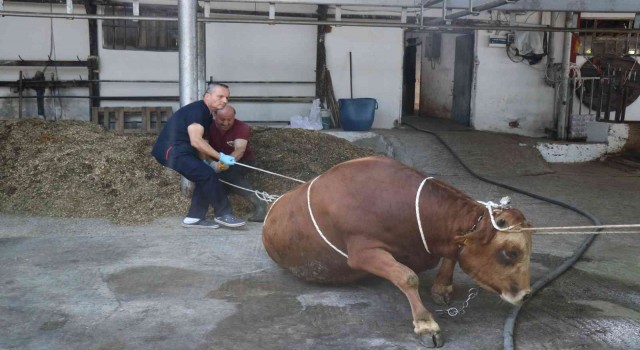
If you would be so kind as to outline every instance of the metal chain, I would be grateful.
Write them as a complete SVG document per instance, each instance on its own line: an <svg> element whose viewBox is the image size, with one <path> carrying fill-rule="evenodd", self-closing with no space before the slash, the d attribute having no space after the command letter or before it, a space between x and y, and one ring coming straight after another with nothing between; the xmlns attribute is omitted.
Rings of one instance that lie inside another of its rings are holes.
<svg viewBox="0 0 640 350"><path fill-rule="evenodd" d="M469 302L477 296L480 291L476 288L470 288L468 292L469 292L467 299L462 303L462 307L460 309L453 307L443 310L434 310L439 316L443 317L447 315L451 317L455 317L466 313L465 309L469 307Z"/></svg>

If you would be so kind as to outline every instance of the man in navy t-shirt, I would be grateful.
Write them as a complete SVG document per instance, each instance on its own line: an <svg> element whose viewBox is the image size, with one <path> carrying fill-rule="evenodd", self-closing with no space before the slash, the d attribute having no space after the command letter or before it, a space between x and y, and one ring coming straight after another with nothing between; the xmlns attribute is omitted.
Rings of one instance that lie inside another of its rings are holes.
<svg viewBox="0 0 640 350"><path fill-rule="evenodd" d="M216 223L230 227L242 226L246 222L233 215L232 208L224 188L212 166L217 163L208 161L214 158L229 167L235 164L235 157L217 151L212 148L207 140L207 134L214 118L212 114L226 106L229 95L229 87L223 84L210 84L202 99L182 107L169 118L159 135L151 153L159 163L176 171L190 181L195 183L189 212L183 221L183 227L204 228L219 228ZM206 215L210 205L214 208L214 222L206 221Z"/></svg>
<svg viewBox="0 0 640 350"><path fill-rule="evenodd" d="M210 145L218 152L223 152L232 156L238 161L251 166L255 166L255 156L249 143L250 135L250 129L249 125L239 120L235 119L236 112L233 106L227 104L224 108L216 112L213 122L210 127L208 137ZM254 211L249 221L263 222L266 214L266 203L257 197L247 177L248 168L235 166L231 168L225 169L218 174L222 180L243 188L248 190L241 189L231 186L225 187L231 191L248 199L254 205Z"/></svg>

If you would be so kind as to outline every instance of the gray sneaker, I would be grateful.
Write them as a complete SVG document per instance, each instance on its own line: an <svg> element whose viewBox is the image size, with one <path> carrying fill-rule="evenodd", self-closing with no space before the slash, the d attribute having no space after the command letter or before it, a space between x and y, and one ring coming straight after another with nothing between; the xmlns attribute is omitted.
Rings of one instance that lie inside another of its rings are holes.
<svg viewBox="0 0 640 350"><path fill-rule="evenodd" d="M219 225L213 222L206 220L202 219L194 223L188 224L187 224L183 222L182 227L188 228L209 229L215 229L219 228Z"/></svg>
<svg viewBox="0 0 640 350"><path fill-rule="evenodd" d="M245 221L231 214L227 214L220 217L215 217L214 220L215 222L228 227L239 227L245 225L246 223Z"/></svg>

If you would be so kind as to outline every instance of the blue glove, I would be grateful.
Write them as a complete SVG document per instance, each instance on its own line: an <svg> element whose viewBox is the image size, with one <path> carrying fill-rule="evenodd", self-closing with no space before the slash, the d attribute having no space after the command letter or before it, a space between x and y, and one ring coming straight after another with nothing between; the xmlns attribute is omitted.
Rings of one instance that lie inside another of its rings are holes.
<svg viewBox="0 0 640 350"><path fill-rule="evenodd" d="M235 157L230 156L220 152L220 157L219 161L225 165L230 166L234 165L236 161Z"/></svg>

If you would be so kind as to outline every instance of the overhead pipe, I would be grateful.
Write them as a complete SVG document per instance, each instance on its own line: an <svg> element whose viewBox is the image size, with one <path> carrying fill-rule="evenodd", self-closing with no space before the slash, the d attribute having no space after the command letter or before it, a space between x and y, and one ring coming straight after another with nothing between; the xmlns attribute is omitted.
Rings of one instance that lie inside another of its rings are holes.
<svg viewBox="0 0 640 350"><path fill-rule="evenodd" d="M197 22L216 23L275 24L300 25L314 25L374 27L403 28L420 31L430 32L439 31L474 30L497 30L501 31L508 30L543 32L551 31L560 32L591 33L614 34L618 33L627 34L636 34L640 33L640 29L602 28L573 28L553 27L529 25L525 26L483 25L456 24L450 25L439 24L435 25L422 26L418 24L412 24L396 22L380 21L342 21L338 22L334 21L301 20L289 19L277 19L273 20L253 18L198 18ZM172 17L149 17L117 16L75 14L72 15L53 13L19 12L9 11L0 11L0 16L19 17L61 18L74 19L128 20L149 21L178 21L178 18Z"/></svg>
<svg viewBox="0 0 640 350"><path fill-rule="evenodd" d="M446 16L445 19L447 20L451 20L463 17L479 12L492 9L497 7L502 6L508 3L513 3L519 0L495 0L484 4L476 6L472 9L462 10ZM432 19L434 20L427 21L424 25L432 25L436 24L443 23L443 19Z"/></svg>
<svg viewBox="0 0 640 350"><path fill-rule="evenodd" d="M426 1L422 1L422 7L426 7L425 8L439 3L444 1L442 0L424 0Z"/></svg>
<svg viewBox="0 0 640 350"><path fill-rule="evenodd" d="M424 24L424 9L444 1L445 0L424 0L421 2L420 13L420 18L419 22L421 26ZM446 3L443 3L443 12L446 5Z"/></svg>
<svg viewBox="0 0 640 350"><path fill-rule="evenodd" d="M0 100L7 99L47 99L84 99L108 101L156 101L179 102L181 97L177 96L102 96L58 95L24 96L0 96ZM231 96L230 101L235 103L238 102L275 103L310 103L317 97L313 96Z"/></svg>

